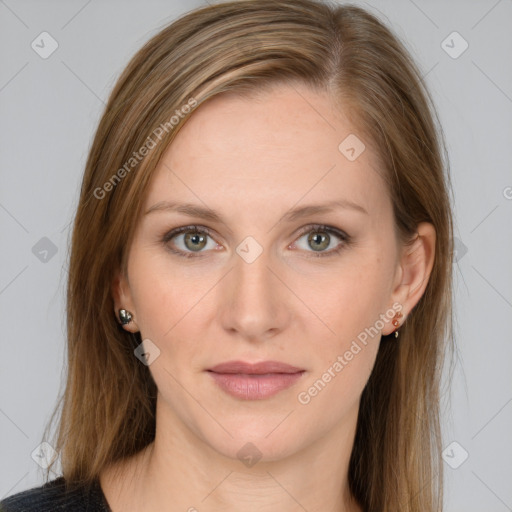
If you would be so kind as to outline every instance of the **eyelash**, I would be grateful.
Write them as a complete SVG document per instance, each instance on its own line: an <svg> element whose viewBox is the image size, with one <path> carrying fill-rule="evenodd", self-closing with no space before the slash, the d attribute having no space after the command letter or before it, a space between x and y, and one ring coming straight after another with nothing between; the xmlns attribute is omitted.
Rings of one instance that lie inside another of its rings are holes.
<svg viewBox="0 0 512 512"><path fill-rule="evenodd" d="M338 255L351 241L351 237L342 231L327 225L319 224L314 224L306 226L300 230L297 240L301 238L305 234L312 232L323 232L337 236L342 241L337 248L331 250L326 252L316 252L311 257L328 257ZM195 233L205 234L210 236L213 240L212 231L205 227L196 225L190 225L177 228L170 231L165 234L162 239L162 242L170 252L181 257L192 258L201 257L200 253L194 254L193 252L187 253L178 250L172 249L169 245L170 240L176 236L182 233L191 231Z"/></svg>

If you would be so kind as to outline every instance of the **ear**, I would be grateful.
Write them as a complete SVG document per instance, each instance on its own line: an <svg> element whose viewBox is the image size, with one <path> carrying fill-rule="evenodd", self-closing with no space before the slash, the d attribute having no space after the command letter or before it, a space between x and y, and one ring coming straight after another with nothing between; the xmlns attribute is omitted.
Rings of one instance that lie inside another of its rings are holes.
<svg viewBox="0 0 512 512"><path fill-rule="evenodd" d="M122 326L126 330L133 333L139 332L139 329L136 320L136 314L129 283L127 276L120 270L116 274L111 285L111 291L114 304L114 313L118 323L122 324L119 317L119 309L125 309L131 313L133 318L131 322Z"/></svg>
<svg viewBox="0 0 512 512"><path fill-rule="evenodd" d="M403 324L407 316L418 302L422 296L427 286L434 263L435 254L436 234L434 226L430 223L424 222L418 225L417 230L417 234L412 243L404 246L402 252L399 264L399 268L392 298L395 304L397 302L402 305L402 313L403 317L400 318L400 325ZM387 335L392 333L396 328L389 322L383 330L382 334Z"/></svg>

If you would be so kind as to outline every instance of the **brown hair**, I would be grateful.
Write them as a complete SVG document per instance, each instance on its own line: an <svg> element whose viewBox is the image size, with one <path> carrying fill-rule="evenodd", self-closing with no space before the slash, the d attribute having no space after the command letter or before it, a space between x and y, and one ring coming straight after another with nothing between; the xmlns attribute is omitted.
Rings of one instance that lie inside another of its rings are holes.
<svg viewBox="0 0 512 512"><path fill-rule="evenodd" d="M160 158L188 117L191 110L212 97L229 91L246 95L278 83L301 83L330 93L335 103L341 105L378 152L393 203L397 232L404 241L411 239L419 222L431 222L436 230L435 260L427 288L400 331L400 340L388 341L383 337L373 372L362 395L356 437L350 462L349 478L351 490L365 510L422 512L442 509L442 479L439 392L444 349L452 339L451 305L452 297L452 223L444 149L435 111L419 72L402 43L375 16L353 5L331 5L310 0L244 0L213 5L190 12L158 32L136 53L116 83L102 117L87 160L72 236L67 295L68 371L66 387L51 420L62 405L57 440L52 444L61 455L62 473L69 485L91 483L107 465L135 454L152 442L155 434L156 387L148 369L133 356L134 340L116 321L111 291L112 279L118 269L126 270L126 258L148 185Z"/></svg>

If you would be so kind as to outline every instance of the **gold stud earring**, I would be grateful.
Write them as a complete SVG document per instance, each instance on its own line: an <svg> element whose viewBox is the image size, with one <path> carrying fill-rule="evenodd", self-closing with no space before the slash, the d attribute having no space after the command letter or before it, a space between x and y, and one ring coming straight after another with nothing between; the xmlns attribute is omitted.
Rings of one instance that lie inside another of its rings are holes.
<svg viewBox="0 0 512 512"><path fill-rule="evenodd" d="M403 315L401 312L397 312L394 317L392 321L393 326L396 328L393 332L394 332L395 338L398 338L399 334L398 329L400 325L400 321L399 319L404 316Z"/></svg>

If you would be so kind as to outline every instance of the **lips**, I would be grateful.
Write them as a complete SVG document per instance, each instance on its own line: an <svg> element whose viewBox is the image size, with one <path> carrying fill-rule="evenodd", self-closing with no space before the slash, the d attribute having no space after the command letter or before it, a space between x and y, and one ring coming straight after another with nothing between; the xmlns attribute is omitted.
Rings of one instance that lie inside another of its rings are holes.
<svg viewBox="0 0 512 512"><path fill-rule="evenodd" d="M271 373L276 373L291 374L300 372L305 370L287 364L275 361L266 361L258 363L249 363L241 361L231 361L229 362L221 363L209 369L209 371L226 374L236 374L259 375Z"/></svg>
<svg viewBox="0 0 512 512"><path fill-rule="evenodd" d="M217 365L207 370L217 385L225 392L233 397L245 400L259 400L271 397L295 384L302 376L306 370L283 363L274 361L268 361L257 363L249 363L241 361L232 361Z"/></svg>

